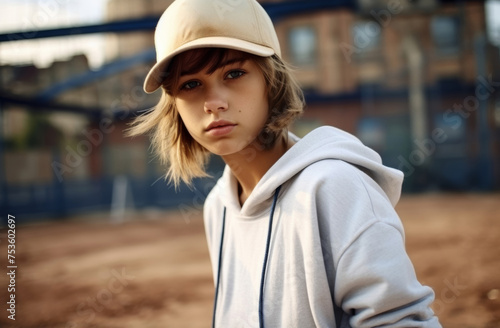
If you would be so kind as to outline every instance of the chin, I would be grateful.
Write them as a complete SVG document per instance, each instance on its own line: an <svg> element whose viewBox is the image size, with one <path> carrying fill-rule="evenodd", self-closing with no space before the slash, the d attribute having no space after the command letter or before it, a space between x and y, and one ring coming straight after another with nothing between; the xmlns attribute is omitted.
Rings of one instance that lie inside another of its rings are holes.
<svg viewBox="0 0 500 328"><path fill-rule="evenodd" d="M238 147L235 145L225 145L219 144L221 145L216 145L209 148L208 149L211 153L220 156L228 156L233 155L244 152L246 153L251 151L245 148L249 145L245 145L244 147Z"/></svg>

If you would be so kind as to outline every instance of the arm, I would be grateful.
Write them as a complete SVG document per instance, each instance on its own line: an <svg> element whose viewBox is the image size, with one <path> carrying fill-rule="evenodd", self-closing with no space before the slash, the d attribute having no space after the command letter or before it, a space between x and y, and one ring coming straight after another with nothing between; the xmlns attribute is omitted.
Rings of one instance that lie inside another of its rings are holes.
<svg viewBox="0 0 500 328"><path fill-rule="evenodd" d="M379 222L370 226L358 236L343 254L337 266L335 300L345 312L351 316L350 323L353 327L441 327L429 306L434 298L433 292L429 287L423 286L418 282L412 265L405 251L403 237L398 229L388 224Z"/></svg>
<svg viewBox="0 0 500 328"><path fill-rule="evenodd" d="M413 266L405 250L403 226L395 210L384 192L372 178L352 165L338 161L328 164L333 170L320 187L316 195L318 202L318 214L323 255L333 299L343 314L341 327L349 326L356 327L441 327L429 306L435 297L431 288L421 285L416 278Z"/></svg>

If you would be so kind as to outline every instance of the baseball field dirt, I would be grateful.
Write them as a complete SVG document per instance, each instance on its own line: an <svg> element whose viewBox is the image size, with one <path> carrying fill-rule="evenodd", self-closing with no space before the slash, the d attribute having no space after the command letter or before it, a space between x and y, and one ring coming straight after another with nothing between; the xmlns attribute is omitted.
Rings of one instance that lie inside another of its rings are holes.
<svg viewBox="0 0 500 328"><path fill-rule="evenodd" d="M187 328L210 327L213 295L213 281L200 210L186 216L177 211L158 211L153 209L128 213L123 222L112 221L108 213L101 213L63 220L49 220L41 223L17 224L15 234L15 269L7 268L8 230L3 226L0 236L0 305L0 327L33 328L158 328L162 327ZM433 307L445 328L500 328L500 194L434 194L404 195L397 208L406 230L406 246L420 281L434 289L436 297ZM8 301L15 295L15 317ZM14 283L15 292L7 291ZM15 276L6 274L14 270Z"/></svg>

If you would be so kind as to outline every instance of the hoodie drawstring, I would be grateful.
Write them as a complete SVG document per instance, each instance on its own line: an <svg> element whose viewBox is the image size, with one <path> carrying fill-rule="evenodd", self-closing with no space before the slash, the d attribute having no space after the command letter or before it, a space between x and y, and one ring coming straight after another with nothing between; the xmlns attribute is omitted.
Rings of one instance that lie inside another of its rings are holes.
<svg viewBox="0 0 500 328"><path fill-rule="evenodd" d="M272 232L272 227L275 209L281 186L279 186L275 191L272 204L269 221L268 232L265 252L262 270L260 286L259 299L259 327L264 328L263 315L264 284L267 265L269 253L270 243ZM215 328L215 321L217 304L220 279L221 271L222 255L224 236L225 227L226 211L226 207L224 207L223 214L222 223L222 227L218 261L217 278L214 301L213 313L212 328Z"/></svg>
<svg viewBox="0 0 500 328"><path fill-rule="evenodd" d="M223 214L222 223L222 227L220 245L218 260L217 279L215 290L214 303L213 311L212 328L215 328L215 317L217 305L219 287L221 270L223 244L224 238L225 223L226 213L226 207L224 207Z"/></svg>

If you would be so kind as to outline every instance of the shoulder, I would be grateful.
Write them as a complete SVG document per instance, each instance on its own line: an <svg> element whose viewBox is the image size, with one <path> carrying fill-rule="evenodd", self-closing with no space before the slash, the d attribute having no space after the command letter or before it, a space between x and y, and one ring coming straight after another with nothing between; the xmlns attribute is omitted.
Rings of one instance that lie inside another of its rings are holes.
<svg viewBox="0 0 500 328"><path fill-rule="evenodd" d="M327 209L334 207L345 212L354 205L365 207L367 211L371 209L371 198L378 194L383 193L382 190L370 176L359 168L342 160L336 159L323 159L312 164L305 168L292 180L291 184L293 188L303 191L303 193L315 198L315 204L320 210L324 208Z"/></svg>
<svg viewBox="0 0 500 328"><path fill-rule="evenodd" d="M293 183L302 185L304 188L312 189L330 194L335 193L351 193L349 192L364 193L368 190L368 186L377 188L377 184L366 171L359 167L339 159L322 159L306 167L293 179ZM384 192L380 188L379 192Z"/></svg>
<svg viewBox="0 0 500 328"><path fill-rule="evenodd" d="M303 169L300 174L301 177L315 178L322 179L320 178L330 177L341 178L345 173L354 174L357 168L351 164L348 163L340 159L328 158L324 158L326 159L321 159L311 164Z"/></svg>
<svg viewBox="0 0 500 328"><path fill-rule="evenodd" d="M357 167L341 160L335 159L323 159L312 164L305 168L290 181L288 186L289 196L294 198L295 206L302 207L313 207L319 218L326 217L330 221L343 220L357 216L362 212L364 220L375 217L373 206L374 198L378 204L378 199L383 197L381 188L377 186L375 181Z"/></svg>
<svg viewBox="0 0 500 328"><path fill-rule="evenodd" d="M295 194L296 205L304 204L314 207L320 226L327 226L346 232L350 232L353 236L358 234L363 230L378 222L388 224L394 227L402 233L402 227L399 217L386 194L369 173L354 165L338 159L325 159L314 163L303 170L291 181L290 188L291 194Z"/></svg>

